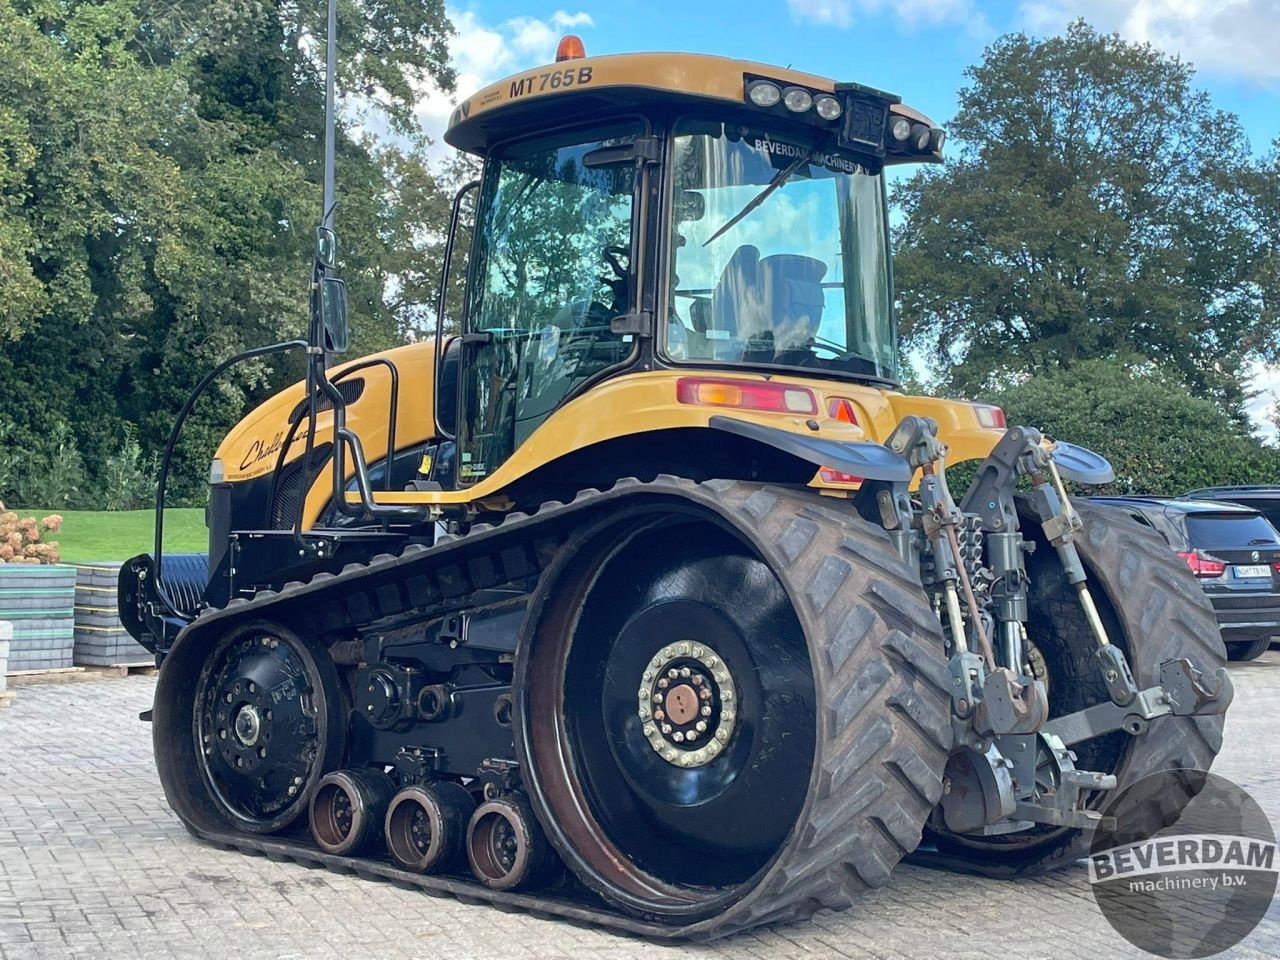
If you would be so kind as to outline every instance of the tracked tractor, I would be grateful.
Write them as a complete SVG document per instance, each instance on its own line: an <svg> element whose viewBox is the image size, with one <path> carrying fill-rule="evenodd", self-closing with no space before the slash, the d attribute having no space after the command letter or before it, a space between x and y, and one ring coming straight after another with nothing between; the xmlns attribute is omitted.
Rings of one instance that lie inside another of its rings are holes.
<svg viewBox="0 0 1280 960"><path fill-rule="evenodd" d="M1214 615L1188 569L1153 532L1068 494L1112 478L1105 458L1025 425L1007 425L999 408L901 393L884 175L890 165L941 162L944 131L885 91L772 66L682 53L587 57L571 38L555 62L496 83L458 104L444 139L483 161L483 176L456 199L434 338L335 365L347 329L327 180L326 223L318 232L309 337L248 352L305 351L308 377L253 410L223 441L210 468L208 556L139 556L121 572L121 617L161 665L151 720L161 784L180 820L200 840L395 880L429 890L652 936L708 938L851 904L910 854L959 870L1012 877L1076 860L1111 793L1158 769L1209 767L1232 693ZM458 222L474 207L463 307L446 317L447 273L463 261ZM948 468L977 462L967 490L950 490Z"/></svg>

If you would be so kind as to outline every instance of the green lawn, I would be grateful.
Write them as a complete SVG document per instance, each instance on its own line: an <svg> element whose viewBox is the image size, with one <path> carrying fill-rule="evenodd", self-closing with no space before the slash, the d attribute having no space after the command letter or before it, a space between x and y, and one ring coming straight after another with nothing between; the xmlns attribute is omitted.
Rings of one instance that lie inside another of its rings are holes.
<svg viewBox="0 0 1280 960"><path fill-rule="evenodd" d="M59 543L60 558L63 562L122 561L142 553L150 553L153 549L154 533L153 510L115 512L38 509L18 510L21 516L34 516L37 520L52 513L59 513L65 518L60 533L49 537ZM173 508L165 511L164 552L205 552L208 544L203 508Z"/></svg>

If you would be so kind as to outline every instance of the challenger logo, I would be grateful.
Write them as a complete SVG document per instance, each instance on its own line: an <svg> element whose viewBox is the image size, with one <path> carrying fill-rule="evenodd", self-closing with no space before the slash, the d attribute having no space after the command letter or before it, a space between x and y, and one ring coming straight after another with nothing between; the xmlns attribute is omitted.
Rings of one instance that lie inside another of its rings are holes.
<svg viewBox="0 0 1280 960"><path fill-rule="evenodd" d="M240 471L246 471L265 460L272 458L279 452L283 443L283 432L277 432L273 438L268 443L261 439L255 439L250 446L240 464Z"/></svg>

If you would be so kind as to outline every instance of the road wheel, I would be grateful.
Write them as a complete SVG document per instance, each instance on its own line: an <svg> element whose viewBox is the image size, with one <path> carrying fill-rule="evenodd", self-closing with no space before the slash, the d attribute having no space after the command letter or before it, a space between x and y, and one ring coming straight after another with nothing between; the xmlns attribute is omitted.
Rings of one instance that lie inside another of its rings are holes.
<svg viewBox="0 0 1280 960"><path fill-rule="evenodd" d="M521 759L533 805L560 854L584 882L624 909L659 920L692 924L708 916L723 929L848 905L856 892L885 882L894 864L919 841L921 826L941 792L940 774L950 742L947 687L939 626L912 571L901 563L884 533L851 512L816 504L813 495L718 481L698 488L715 499L716 511L677 501L646 511L633 507L580 534L544 582L529 614L538 627L517 657Z"/></svg>
<svg viewBox="0 0 1280 960"><path fill-rule="evenodd" d="M327 654L278 624L257 620L237 628L209 645L192 646L180 639L165 662L157 688L153 725L157 764L167 796L183 818L211 830L237 829L259 834L282 831L306 811L315 786L325 774L339 765L344 750L346 713L335 667Z"/></svg>
<svg viewBox="0 0 1280 960"><path fill-rule="evenodd" d="M1225 662L1226 654L1213 610L1195 578L1159 536L1118 511L1075 500L1086 527L1077 545L1110 640L1125 651L1140 688L1158 684L1160 664L1184 656L1209 679ZM1051 719L1107 700L1108 696L1093 659L1096 645L1072 587L1066 581L1054 549L1040 536L1039 525L1025 500L1019 500L1020 520L1026 537L1035 539L1037 547L1028 560L1030 614L1027 631L1047 674ZM1077 768L1117 775L1117 790L1096 793L1090 805L1099 809L1109 797L1153 772L1171 769L1208 769L1221 746L1223 715L1196 717L1163 716L1154 720L1142 736L1117 731L1073 746ZM1087 853L1087 835L1081 830L1043 827L1004 836L982 837L948 833L935 815L928 837L936 847L921 858L927 863L996 877L1042 872L1074 861Z"/></svg>

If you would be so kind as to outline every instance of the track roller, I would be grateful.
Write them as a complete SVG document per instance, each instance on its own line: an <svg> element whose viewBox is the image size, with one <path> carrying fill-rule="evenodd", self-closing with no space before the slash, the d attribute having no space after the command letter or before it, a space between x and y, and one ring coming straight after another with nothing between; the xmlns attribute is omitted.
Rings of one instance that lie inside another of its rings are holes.
<svg viewBox="0 0 1280 960"><path fill-rule="evenodd" d="M555 855L528 805L523 801L510 796L484 802L475 811L468 826L466 839L467 853L473 873L482 884L494 890L512 890L537 887L549 879L555 868Z"/></svg>
<svg viewBox="0 0 1280 960"><path fill-rule="evenodd" d="M389 801L395 789L394 784L384 773L372 771L341 770L327 774L319 782L311 800L310 810L311 832L318 846L327 853L335 855L354 855L368 849L379 833Z"/></svg>
<svg viewBox="0 0 1280 960"><path fill-rule="evenodd" d="M468 791L458 783L446 781L433 784L408 786L397 793L391 801L385 817L385 835L387 850L400 866L417 873L443 873L462 861L468 833L468 822L477 805Z"/></svg>

